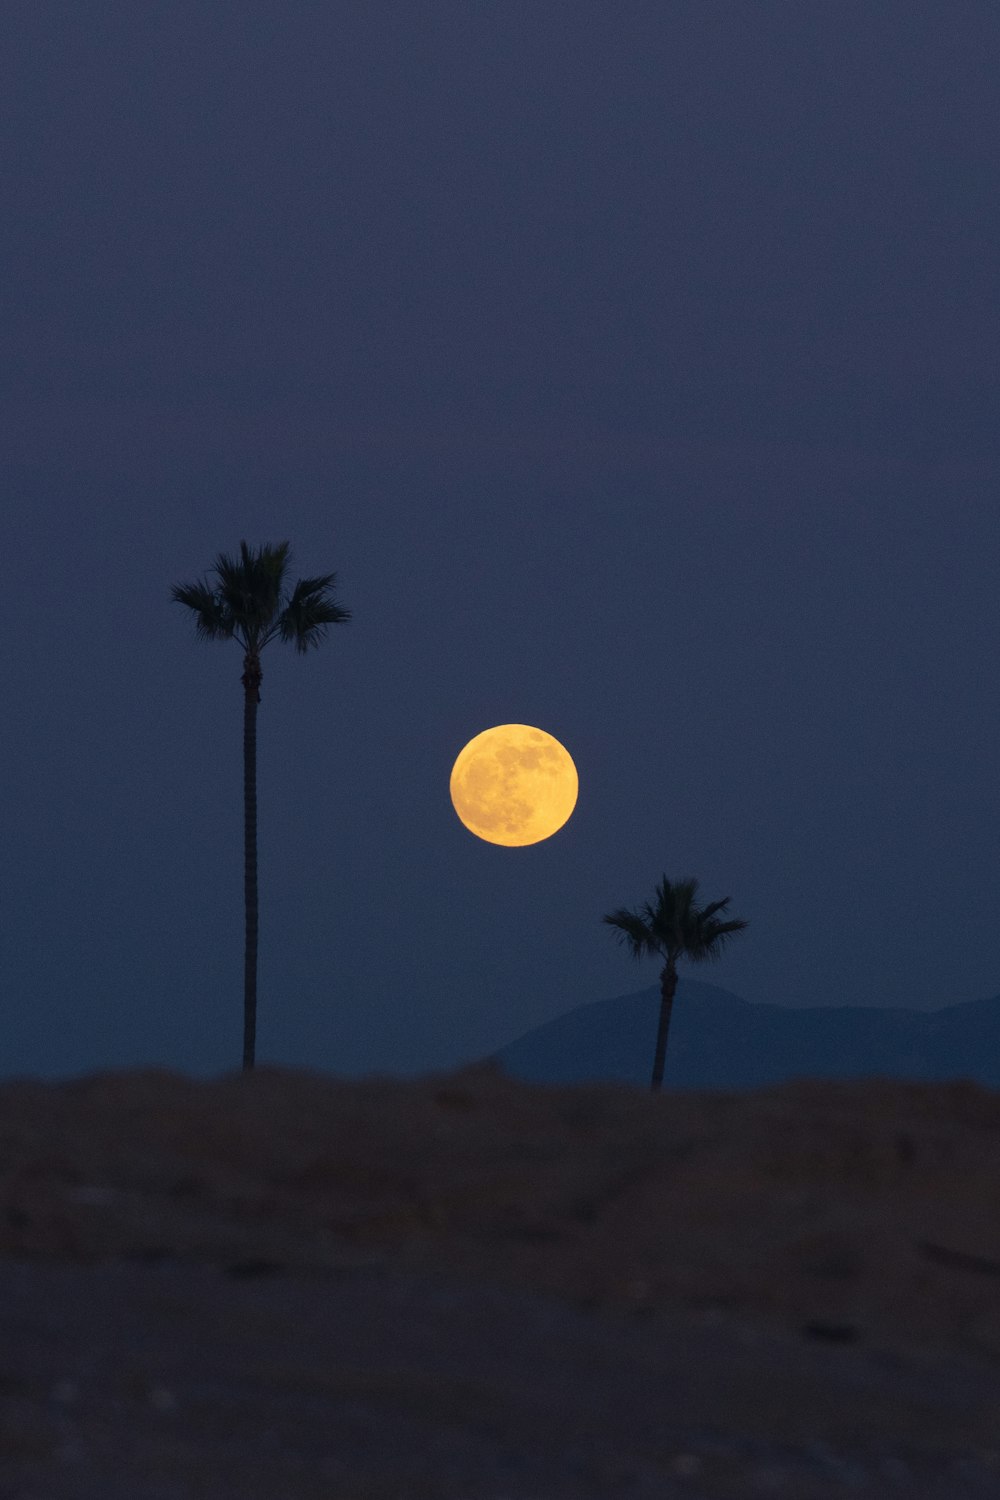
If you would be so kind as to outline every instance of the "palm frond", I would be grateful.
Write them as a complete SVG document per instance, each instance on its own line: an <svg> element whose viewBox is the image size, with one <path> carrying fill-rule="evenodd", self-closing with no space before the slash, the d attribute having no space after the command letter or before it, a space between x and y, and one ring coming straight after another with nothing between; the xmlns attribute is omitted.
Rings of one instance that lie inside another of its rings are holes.
<svg viewBox="0 0 1000 1500"><path fill-rule="evenodd" d="M332 574L299 580L280 618L279 627L282 639L287 642L293 642L297 651L304 654L311 645L317 648L326 635L326 627L330 624L346 622L352 617L350 611L336 602L331 591L336 581L336 574Z"/></svg>
<svg viewBox="0 0 1000 1500"><path fill-rule="evenodd" d="M690 913L698 882L692 878L672 882L664 875L656 887L654 901L645 903L641 909L647 925L657 938L657 951L666 954L679 954L684 945L684 935L690 924Z"/></svg>
<svg viewBox="0 0 1000 1500"><path fill-rule="evenodd" d="M239 561L221 552L215 558L214 569L219 579L219 592L224 605L231 613L235 622L241 625L252 643L259 645L259 638L272 622L278 609L281 587L288 559L289 545L288 541L273 545L264 544L256 552L241 539Z"/></svg>
<svg viewBox="0 0 1000 1500"><path fill-rule="evenodd" d="M694 940L686 947L685 956L696 962L710 960L714 961L722 956L722 951L727 939L732 933L743 930L749 925L746 921L734 919L723 923L712 921L699 925L699 929Z"/></svg>
<svg viewBox="0 0 1000 1500"><path fill-rule="evenodd" d="M618 909L602 917L603 922L617 929L616 937L621 944L628 947L633 956L637 959L650 954L655 954L661 951L658 937L650 923L639 913L624 909Z"/></svg>
<svg viewBox="0 0 1000 1500"><path fill-rule="evenodd" d="M703 909L700 914L701 920L705 923L714 916L716 912L724 910L729 904L731 897L727 897L720 901L712 903Z"/></svg>
<svg viewBox="0 0 1000 1500"><path fill-rule="evenodd" d="M228 639L234 634L234 621L218 596L205 582L173 586L171 590L172 600L184 604L195 612L196 637L203 639Z"/></svg>
<svg viewBox="0 0 1000 1500"><path fill-rule="evenodd" d="M699 882L695 877L688 877L672 882L664 875L656 888L656 905L665 914L675 914L680 915L690 910L693 905Z"/></svg>

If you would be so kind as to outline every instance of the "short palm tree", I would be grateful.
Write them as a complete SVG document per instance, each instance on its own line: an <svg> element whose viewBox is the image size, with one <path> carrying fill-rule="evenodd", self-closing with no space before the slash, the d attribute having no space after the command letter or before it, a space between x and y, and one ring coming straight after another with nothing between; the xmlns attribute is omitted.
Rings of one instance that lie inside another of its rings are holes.
<svg viewBox="0 0 1000 1500"><path fill-rule="evenodd" d="M664 876L656 891L655 902L645 904L637 911L619 909L604 916L602 920L617 929L619 941L628 946L634 958L657 955L665 960L661 975L661 1004L651 1086L654 1092L662 1086L668 1032L677 981L676 965L679 959L686 958L696 962L718 959L727 936L748 926L746 921L738 919L719 921L715 916L729 904L729 897L699 909L694 902L699 882L691 878L672 883Z"/></svg>
<svg viewBox="0 0 1000 1500"><path fill-rule="evenodd" d="M318 647L328 624L348 621L351 612L336 603L331 592L336 575L299 579L289 597L281 593L289 557L289 542L262 546L256 554L241 540L239 561L220 552L213 567L219 581L212 587L206 582L173 586L172 598L195 611L196 637L206 640L236 639L244 648L244 771L245 917L243 1069L254 1067L256 1018L258 918L256 824L256 716L262 672L259 653L276 634L304 654L310 646Z"/></svg>

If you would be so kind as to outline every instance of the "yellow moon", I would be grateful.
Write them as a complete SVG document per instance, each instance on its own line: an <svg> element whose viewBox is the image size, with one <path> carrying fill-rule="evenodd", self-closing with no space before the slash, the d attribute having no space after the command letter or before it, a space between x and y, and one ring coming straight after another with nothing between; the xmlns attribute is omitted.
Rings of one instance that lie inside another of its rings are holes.
<svg viewBox="0 0 1000 1500"><path fill-rule="evenodd" d="M573 760L561 743L548 733L529 725L507 724L484 730L465 745L454 763L450 780L450 794L455 811L466 828L480 839L504 846L526 846L548 839L566 823L575 808L578 794L578 774Z"/></svg>

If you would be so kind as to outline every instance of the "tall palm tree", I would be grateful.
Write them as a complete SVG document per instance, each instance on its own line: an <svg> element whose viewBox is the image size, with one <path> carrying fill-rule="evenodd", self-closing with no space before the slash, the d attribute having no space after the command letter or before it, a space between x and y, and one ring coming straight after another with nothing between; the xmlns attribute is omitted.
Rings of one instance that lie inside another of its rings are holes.
<svg viewBox="0 0 1000 1500"><path fill-rule="evenodd" d="M289 557L289 542L262 546L256 553L241 540L239 561L220 552L213 567L219 581L212 587L206 582L172 586L172 599L195 611L196 637L205 640L235 639L244 647L244 775L245 917L243 1070L253 1069L255 1053L258 923L256 823L256 714L262 678L260 652L276 634L304 654L310 646L318 647L328 625L349 620L350 612L336 603L331 592L336 575L299 579L289 597L281 593Z"/></svg>
<svg viewBox="0 0 1000 1500"><path fill-rule="evenodd" d="M697 962L717 959L728 935L747 928L748 922L738 919L719 921L715 916L729 904L729 897L700 909L694 903L699 881L690 878L671 883L665 875L656 889L655 902L646 903L637 911L619 909L604 916L602 920L617 929L618 940L629 948L633 957L658 956L665 960L661 975L661 1004L651 1086L655 1093L662 1085L667 1039L677 980L676 964L681 957Z"/></svg>

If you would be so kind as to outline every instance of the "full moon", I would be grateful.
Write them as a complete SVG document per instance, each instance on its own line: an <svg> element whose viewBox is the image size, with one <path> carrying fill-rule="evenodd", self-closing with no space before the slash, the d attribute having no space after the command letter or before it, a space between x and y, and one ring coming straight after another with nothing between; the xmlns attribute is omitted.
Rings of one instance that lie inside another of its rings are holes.
<svg viewBox="0 0 1000 1500"><path fill-rule="evenodd" d="M467 829L480 839L504 846L526 846L548 839L566 823L575 808L578 794L578 776L573 760L561 743L548 733L527 724L506 724L485 730L468 742L458 755L451 772L450 795L456 814Z"/></svg>

